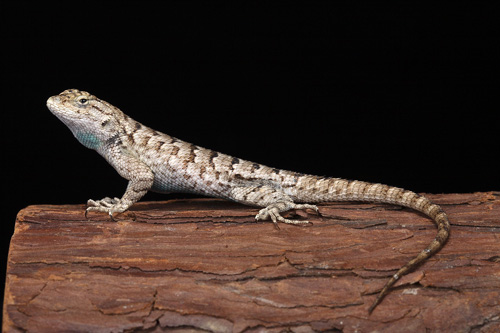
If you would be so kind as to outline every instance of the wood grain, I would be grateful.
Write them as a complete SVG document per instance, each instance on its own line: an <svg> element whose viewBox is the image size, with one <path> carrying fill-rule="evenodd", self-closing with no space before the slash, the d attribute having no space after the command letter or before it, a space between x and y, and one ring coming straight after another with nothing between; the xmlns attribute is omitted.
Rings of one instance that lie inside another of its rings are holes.
<svg viewBox="0 0 500 333"><path fill-rule="evenodd" d="M308 218L314 224L306 227L281 224L279 231L269 222L253 221L258 209L216 199L193 199L136 203L129 212L116 215L116 222L111 221L106 213L91 213L85 218L83 205L50 206L46 205L31 206L19 212L9 251L3 321L3 332L118 332L139 331L156 332L171 331L256 332L371 331L398 332L404 327L405 331L496 332L500 330L500 192L467 194L427 195L448 213L452 225L451 238L442 250L412 273L402 278L370 316L367 311L377 293L391 275L426 246L434 237L437 230L430 219L409 209L384 204L336 203L320 204L321 217L310 211L287 215L293 218Z"/></svg>

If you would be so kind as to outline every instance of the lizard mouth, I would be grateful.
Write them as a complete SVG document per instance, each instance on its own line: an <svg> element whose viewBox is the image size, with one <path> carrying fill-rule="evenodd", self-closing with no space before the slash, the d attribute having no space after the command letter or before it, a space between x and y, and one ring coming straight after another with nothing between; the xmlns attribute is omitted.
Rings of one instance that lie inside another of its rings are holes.
<svg viewBox="0 0 500 333"><path fill-rule="evenodd" d="M46 103L47 106L52 113L54 113L58 111L57 105L61 102L59 96L53 96L49 97Z"/></svg>
<svg viewBox="0 0 500 333"><path fill-rule="evenodd" d="M47 107L51 112L53 114L64 123L68 125L81 121L78 112L73 111L71 108L68 108L63 105L60 97L56 95L49 98L46 103Z"/></svg>

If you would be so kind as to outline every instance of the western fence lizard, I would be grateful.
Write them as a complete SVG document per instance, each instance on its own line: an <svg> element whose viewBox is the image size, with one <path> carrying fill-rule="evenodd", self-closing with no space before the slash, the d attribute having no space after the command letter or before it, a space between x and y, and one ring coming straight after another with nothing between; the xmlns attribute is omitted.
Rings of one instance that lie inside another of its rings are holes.
<svg viewBox="0 0 500 333"><path fill-rule="evenodd" d="M147 127L129 117L116 107L84 91L70 89L48 99L47 104L49 110L67 125L77 139L86 147L95 150L111 164L121 176L130 181L122 198L105 198L101 200L87 200L87 211L107 212L111 217L115 213L123 212L140 199L149 191L164 193L177 192L193 193L232 200L244 204L263 207L256 216L256 220L271 219L274 223L305 224L309 221L287 219L281 216L283 212L294 209L311 209L318 212L318 208L310 203L334 201L365 201L387 203L408 207L428 215L436 223L438 230L436 237L428 246L390 278L369 309L370 314L395 282L403 275L435 253L442 247L448 238L450 226L446 213L438 206L419 194L399 188L380 184L311 175L273 168L220 153L185 142Z"/></svg>

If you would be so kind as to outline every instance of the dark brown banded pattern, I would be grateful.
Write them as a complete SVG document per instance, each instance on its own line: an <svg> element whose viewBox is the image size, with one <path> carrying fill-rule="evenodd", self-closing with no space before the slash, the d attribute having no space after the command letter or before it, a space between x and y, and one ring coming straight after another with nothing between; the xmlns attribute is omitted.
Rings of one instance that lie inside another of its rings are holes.
<svg viewBox="0 0 500 333"><path fill-rule="evenodd" d="M216 168L214 160L219 156L219 153L214 151L210 151L209 154L208 158L208 162L211 168L214 169Z"/></svg>
<svg viewBox="0 0 500 333"><path fill-rule="evenodd" d="M186 162L190 163L194 163L195 161L196 155L197 157L196 151L198 148L196 146L192 145L189 148L189 154L186 160Z"/></svg>

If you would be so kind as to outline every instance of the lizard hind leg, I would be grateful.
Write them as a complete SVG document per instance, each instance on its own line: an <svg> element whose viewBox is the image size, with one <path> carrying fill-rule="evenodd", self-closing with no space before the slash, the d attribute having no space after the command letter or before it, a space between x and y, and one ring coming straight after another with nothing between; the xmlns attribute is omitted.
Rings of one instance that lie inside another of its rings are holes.
<svg viewBox="0 0 500 333"><path fill-rule="evenodd" d="M254 219L259 220L265 220L270 218L276 226L278 221L284 223L298 225L303 224L307 224L310 222L306 220L293 220L287 219L281 216L280 213L293 209L312 209L318 213L319 211L317 205L305 204L296 204L291 201L282 201L273 203L262 209L261 209Z"/></svg>
<svg viewBox="0 0 500 333"><path fill-rule="evenodd" d="M271 219L272 221L278 229L278 222L297 225L309 224L309 221L303 220L293 220L284 218L281 213L294 209L298 210L311 209L318 213L319 213L318 207L316 205L306 204L298 204L294 203L292 198L279 189L273 186L251 183L247 186L241 186L233 187L228 197L233 200L244 204L264 207L259 212L255 217L256 220L266 220Z"/></svg>

